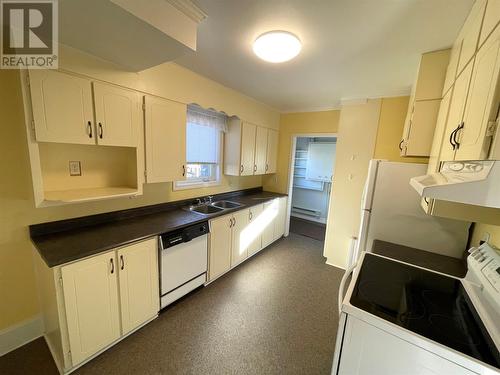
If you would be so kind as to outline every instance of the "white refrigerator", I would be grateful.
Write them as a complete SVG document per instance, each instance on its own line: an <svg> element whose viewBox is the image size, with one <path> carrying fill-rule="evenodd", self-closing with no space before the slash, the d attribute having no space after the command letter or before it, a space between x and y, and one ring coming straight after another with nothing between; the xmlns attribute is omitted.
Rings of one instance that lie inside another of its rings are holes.
<svg viewBox="0 0 500 375"><path fill-rule="evenodd" d="M357 239L349 254L349 266L356 262L362 251L371 252L373 240L377 239L453 257L460 258L467 245L470 222L466 222L427 215L420 206L421 198L415 190L409 184L410 178L426 174L428 164L402 163L379 160L370 160L368 174L362 198L360 227Z"/></svg>

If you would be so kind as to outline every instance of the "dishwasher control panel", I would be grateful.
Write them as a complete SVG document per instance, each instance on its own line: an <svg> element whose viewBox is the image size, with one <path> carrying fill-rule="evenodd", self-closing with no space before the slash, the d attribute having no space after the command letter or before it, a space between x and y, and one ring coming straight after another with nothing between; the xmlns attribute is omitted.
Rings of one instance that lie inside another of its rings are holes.
<svg viewBox="0 0 500 375"><path fill-rule="evenodd" d="M179 244L191 241L193 239L203 235L208 234L209 230L208 222L204 222L196 224L170 232L166 233L160 235L160 248L161 250L169 248Z"/></svg>

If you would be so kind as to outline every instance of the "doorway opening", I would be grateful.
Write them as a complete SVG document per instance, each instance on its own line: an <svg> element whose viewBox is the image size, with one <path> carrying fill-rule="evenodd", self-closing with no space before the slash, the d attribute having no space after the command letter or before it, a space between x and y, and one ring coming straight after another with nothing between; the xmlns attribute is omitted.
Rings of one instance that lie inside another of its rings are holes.
<svg viewBox="0 0 500 375"><path fill-rule="evenodd" d="M329 208L330 198L334 176L334 169L337 138L335 134L314 135L306 134L297 134L293 138L290 162L289 193L290 209L289 232L298 234L324 241Z"/></svg>

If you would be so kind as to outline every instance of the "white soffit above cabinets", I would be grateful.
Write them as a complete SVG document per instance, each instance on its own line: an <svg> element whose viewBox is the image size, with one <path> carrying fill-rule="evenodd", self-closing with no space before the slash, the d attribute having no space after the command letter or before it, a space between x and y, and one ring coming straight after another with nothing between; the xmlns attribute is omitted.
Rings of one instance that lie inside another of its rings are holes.
<svg viewBox="0 0 500 375"><path fill-rule="evenodd" d="M198 24L206 18L206 14L189 0L149 0L145 1L131 0L59 0L59 36L61 43L86 52L116 64L132 71L140 71L180 57L197 49L197 32Z"/></svg>
<svg viewBox="0 0 500 375"><path fill-rule="evenodd" d="M415 79L421 53L451 47L472 6L474 0L250 0L196 0L197 4L207 13L208 17L199 27L197 52L182 57L175 62L196 72L241 92L284 112L322 110L340 107L340 100L344 98L372 98L402 95L408 95ZM302 41L302 50L295 59L280 64L265 63L252 52L252 44L259 35L272 30L284 30L294 34Z"/></svg>

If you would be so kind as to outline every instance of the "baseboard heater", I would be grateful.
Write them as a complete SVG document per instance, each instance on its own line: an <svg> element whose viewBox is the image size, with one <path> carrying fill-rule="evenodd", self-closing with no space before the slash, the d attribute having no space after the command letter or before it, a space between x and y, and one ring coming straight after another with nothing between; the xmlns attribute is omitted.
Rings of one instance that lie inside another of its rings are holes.
<svg viewBox="0 0 500 375"><path fill-rule="evenodd" d="M299 213L297 214L305 215L317 218L320 218L321 216L321 211L317 210L300 207L296 206L292 206L292 212Z"/></svg>

